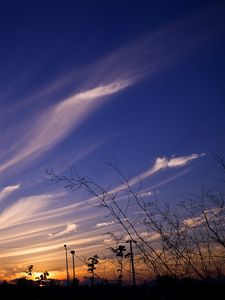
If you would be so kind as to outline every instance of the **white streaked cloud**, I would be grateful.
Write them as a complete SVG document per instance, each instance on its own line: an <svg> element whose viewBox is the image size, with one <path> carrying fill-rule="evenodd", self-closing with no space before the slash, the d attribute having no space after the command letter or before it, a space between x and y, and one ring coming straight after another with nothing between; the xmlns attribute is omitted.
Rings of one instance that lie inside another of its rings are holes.
<svg viewBox="0 0 225 300"><path fill-rule="evenodd" d="M46 225L42 223L38 222L38 223L34 222L30 223L28 227L27 224L20 224L17 226L8 228L8 230L2 230L2 233L0 239L0 243L5 244L17 242L22 240L25 241L29 239L36 239L41 236L47 236L47 235L49 231L58 230L61 228L59 227L65 226L65 221L61 221L57 220L57 222L50 222Z"/></svg>
<svg viewBox="0 0 225 300"><path fill-rule="evenodd" d="M82 229L77 232L78 227L85 228L90 227L91 232L95 231L99 234L100 228L93 230L92 222L93 224L97 218L104 218L104 211L100 210L93 212L92 208L85 205L79 208L75 206L69 205L71 206L65 206L66 210L60 211L64 214L58 214L56 209L50 210L52 209L45 210L42 212L37 212L24 218L17 222L8 224L12 226L6 226L1 228L0 245L0 249L2 245L7 248L7 247L13 245L25 245L29 241L33 241L31 242L42 240L42 245L45 240L48 244L51 240L47 237L54 237L54 240L64 237L64 234L67 234L67 237L76 232L76 238L79 236L85 236L89 235L89 231L84 233ZM71 222L70 223L71 217L76 220L76 224ZM50 217L46 218L49 212Z"/></svg>
<svg viewBox="0 0 225 300"><path fill-rule="evenodd" d="M135 178L131 180L132 183L139 179L143 180L144 179L162 170L164 170L170 168L174 168L186 166L188 163L205 155L205 153L201 153L203 154L195 154L184 156L174 157L168 158L164 157L160 157L156 158L154 165L148 170L140 174L138 178Z"/></svg>
<svg viewBox="0 0 225 300"><path fill-rule="evenodd" d="M20 184L18 184L14 185L8 186L4 188L0 191L0 202L6 198L12 193L16 190L18 190L20 188Z"/></svg>
<svg viewBox="0 0 225 300"><path fill-rule="evenodd" d="M186 228L188 227L189 228L197 227L199 225L203 224L205 221L204 217L201 215L202 216L194 217L186 219L183 220L183 223Z"/></svg>
<svg viewBox="0 0 225 300"><path fill-rule="evenodd" d="M179 167L187 165L189 162L198 158L206 155L206 153L202 153L200 154L194 154L187 156L174 157L168 160L165 158L163 158L165 162L164 161L165 167L173 168L174 167Z"/></svg>
<svg viewBox="0 0 225 300"><path fill-rule="evenodd" d="M112 221L108 221L110 222L106 222L98 223L96 224L96 228L105 227L112 225L116 222Z"/></svg>
<svg viewBox="0 0 225 300"><path fill-rule="evenodd" d="M148 197L154 195L153 191L147 191L145 192L141 192L140 195L142 197Z"/></svg>
<svg viewBox="0 0 225 300"><path fill-rule="evenodd" d="M180 171L174 175L171 176L161 181L156 183L157 184L152 185L148 188L153 189L159 188L159 187L164 185L180 177L185 175L186 174L191 170L187 168L185 169L184 169ZM159 193L159 191L158 189L156 193ZM155 192L154 193L155 195Z"/></svg>
<svg viewBox="0 0 225 300"><path fill-rule="evenodd" d="M160 234L156 232L143 232L139 234L141 235L139 236L142 236L145 240L149 242L151 241L155 241L160 239Z"/></svg>
<svg viewBox="0 0 225 300"><path fill-rule="evenodd" d="M4 253L0 253L0 258L17 256L24 255L39 254L37 253L45 252L53 250L58 250L63 249L63 246L65 243L70 246L76 246L76 249L82 253L82 250L87 248L89 247L91 248L97 246L95 247L101 248L102 245L99 243L104 240L104 236L94 231L92 231L87 235L86 233L82 233L81 235L76 237L76 239L69 237L68 237L66 242L64 237L60 236L60 238L56 240L50 240L48 239L44 242L38 243L34 243L27 245L24 246L17 249L15 248L4 251Z"/></svg>
<svg viewBox="0 0 225 300"><path fill-rule="evenodd" d="M190 162L206 155L205 153L200 153L202 154L195 154L184 156L180 156L176 157L172 156L171 158L161 157L156 158L155 162L151 168L141 173L137 176L129 180L129 185L132 186L159 172L159 171L164 170L171 168L183 167L189 164ZM116 192L123 189L125 185L120 185L111 192Z"/></svg>
<svg viewBox="0 0 225 300"><path fill-rule="evenodd" d="M48 236L51 237L58 237L63 235L72 233L76 231L77 229L77 225L74 223L68 223L66 227L67 228L57 233L49 233Z"/></svg>
<svg viewBox="0 0 225 300"><path fill-rule="evenodd" d="M131 84L127 79L126 81L116 81L106 85L98 86L94 88L74 95L49 108L32 126L29 125L21 146L17 151L17 153L0 165L0 172L1 172L25 159L38 156L45 151L51 148L61 140L72 130L78 127L87 117L100 103L99 103L102 98L118 92Z"/></svg>
<svg viewBox="0 0 225 300"><path fill-rule="evenodd" d="M157 158L154 163L152 167L148 170L143 172L129 181L130 186L134 185L140 181L146 179L146 178L154 175L161 170L165 170L169 168L174 168L187 166L192 160L197 159L203 156L205 154L194 154L187 156L173 157L169 159L165 158ZM84 204L87 203L92 204L96 203L97 197L91 197L83 201L78 202L57 208L54 208L50 210L46 211L39 212L35 214L32 219L33 222L42 222L46 220L52 220L58 217L62 217L68 215L72 210L80 214L90 208ZM187 173L187 169L185 169L180 172L152 186L148 187L148 189L143 191L142 196L150 196L154 194L152 190L173 180ZM120 191L124 189L124 185L120 185L109 191L109 193L114 193ZM100 222L96 224L97 229L98 228L110 225L113 225L109 222ZM116 199L121 201L127 197L125 196L121 196ZM85 219L83 215L80 219L78 216L77 220ZM101 216L101 211L95 215Z"/></svg>
<svg viewBox="0 0 225 300"><path fill-rule="evenodd" d="M87 207L83 201L56 208L45 210L46 206L44 206L49 204L49 198L54 197L51 195L40 195L36 196L32 196L27 198L21 199L14 204L5 209L0 216L0 227L5 226L3 227L12 226L15 224L23 224L27 222L37 223L40 222L52 222L58 218L62 218L67 216L73 211L79 214L83 213L90 208ZM154 163L150 170L143 172L138 176L131 179L130 181L130 185L136 184L140 179L142 180L150 176L152 176L161 170L165 170L169 168L183 167L193 160L199 158L204 154L192 154L194 155L187 156L173 157L169 159L165 158L157 158ZM159 186L170 181L171 180L183 175L183 170L182 173L177 174L171 178L167 179L164 181L150 188L154 188ZM112 225L111 222L100 222L96 224L96 228ZM111 193L121 190L125 187L121 185L108 192ZM148 189L147 191L143 191L143 196L148 196L152 194L151 190ZM95 197L90 197L92 198L87 199L88 203L95 203L96 199ZM81 217L77 216L77 222L85 219L86 218L82 215ZM99 211L96 215L102 216L102 211ZM17 215L11 221L9 220L13 215ZM20 211L23 211L23 214L21 215ZM91 218L88 215L87 219ZM121 200L124 199L122 195ZM58 193L57 196L61 196Z"/></svg>
<svg viewBox="0 0 225 300"><path fill-rule="evenodd" d="M183 220L183 223L186 228L191 228L196 227L202 224L209 222L209 223L212 227L216 225L210 222L218 222L220 219L221 214L224 214L224 210L225 211L223 207L213 207L208 209L207 209L202 213L197 216L191 217ZM207 218L207 222L206 220Z"/></svg>
<svg viewBox="0 0 225 300"><path fill-rule="evenodd" d="M35 214L44 210L48 207L53 196L52 194L44 194L42 195L38 195L26 197L20 199L5 209L3 211L0 215L0 228L6 228L10 226L13 226L33 217Z"/></svg>

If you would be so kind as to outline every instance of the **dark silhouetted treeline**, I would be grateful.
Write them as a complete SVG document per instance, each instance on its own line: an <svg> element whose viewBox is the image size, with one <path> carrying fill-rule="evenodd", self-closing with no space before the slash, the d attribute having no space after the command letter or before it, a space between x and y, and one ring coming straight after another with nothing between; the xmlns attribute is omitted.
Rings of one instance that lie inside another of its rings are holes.
<svg viewBox="0 0 225 300"><path fill-rule="evenodd" d="M163 300L181 300L222 299L225 294L225 281L215 281L215 282L186 279L178 279L168 276L158 277L154 282L144 286L132 287L120 287L112 285L102 285L89 287L87 286L72 287L60 286L47 286L43 287L28 285L29 286L15 285L4 283L0 286L0 291L1 299L45 300L50 299L59 300L70 299L82 300L84 299L101 300L105 299L110 300L140 299Z"/></svg>

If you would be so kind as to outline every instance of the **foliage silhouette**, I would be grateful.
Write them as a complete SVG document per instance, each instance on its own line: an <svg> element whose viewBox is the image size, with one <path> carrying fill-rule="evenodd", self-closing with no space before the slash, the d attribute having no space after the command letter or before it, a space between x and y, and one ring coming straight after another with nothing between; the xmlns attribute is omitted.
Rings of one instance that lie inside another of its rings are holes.
<svg viewBox="0 0 225 300"><path fill-rule="evenodd" d="M38 277L35 278L38 283L39 286L46 286L48 282L47 282L49 274L48 271L46 271Z"/></svg>
<svg viewBox="0 0 225 300"><path fill-rule="evenodd" d="M117 272L118 272L117 284L120 286L122 285L123 273L123 263L124 253L126 250L125 246L121 245L117 245L119 246L116 248L114 248L110 247L109 249L116 255L118 264Z"/></svg>
<svg viewBox="0 0 225 300"><path fill-rule="evenodd" d="M33 265L28 265L27 270L26 268L25 273L29 276L31 276L33 271Z"/></svg>
<svg viewBox="0 0 225 300"><path fill-rule="evenodd" d="M91 285L94 285L95 273L96 267L94 267L98 264L99 260L97 259L99 259L98 255L95 255L89 258L88 259L89 262L87 264L88 270L87 268L88 272L92 273L91 274Z"/></svg>

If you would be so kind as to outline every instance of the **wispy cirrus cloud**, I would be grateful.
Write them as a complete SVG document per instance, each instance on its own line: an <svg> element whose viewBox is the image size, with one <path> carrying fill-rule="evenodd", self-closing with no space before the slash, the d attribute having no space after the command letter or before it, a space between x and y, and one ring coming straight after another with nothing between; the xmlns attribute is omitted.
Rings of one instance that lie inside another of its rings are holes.
<svg viewBox="0 0 225 300"><path fill-rule="evenodd" d="M80 221L90 219L90 216L79 215L86 212L89 208L83 201L56 208L45 210L49 206L53 198L61 196L60 194L47 194L45 195L39 195L22 198L15 203L5 209L0 216L0 227L5 226L3 227L11 226L19 222L21 224L25 222L32 221L33 223L43 222L52 220L52 222L58 218L62 218L68 215L73 211L79 214L76 219ZM200 154L195 154L184 156L174 156L170 158L162 157L157 157L151 168L130 179L128 183L132 186L140 182L140 180L144 180L158 173L158 172L168 170L166 169L181 168L187 166L193 161L205 155L204 153ZM186 173L182 171L181 173L175 175L150 188L155 188L176 178ZM96 229L114 224L111 222L100 222L96 224ZM110 194L124 189L124 185L120 185L109 191ZM89 203L95 203L96 199L95 197L91 197L85 201ZM143 195L148 196L152 194L151 190L143 191ZM61 232L65 233L71 229L73 230L73 224ZM104 215L104 212L98 211L94 217ZM59 232L51 235L59 235L63 234ZM119 199L124 199L122 195Z"/></svg>
<svg viewBox="0 0 225 300"><path fill-rule="evenodd" d="M181 167L185 166L192 161L197 159L206 155L205 153L200 153L202 154L193 154L185 156L176 156L178 157L173 156L170 158L164 157L160 157L156 158L155 162L152 167L148 170L144 172L139 175L139 178L143 180L144 179L162 170L173 168ZM133 179L134 181L137 179Z"/></svg>
<svg viewBox="0 0 225 300"><path fill-rule="evenodd" d="M37 121L33 123L32 129L28 129L21 143L22 144L16 154L0 165L0 172L1 172L25 159L39 155L51 148L61 140L72 130L78 127L91 112L100 104L99 101L104 97L109 96L127 87L130 83L127 81L117 81L110 84L97 87L74 95L49 108L47 112L43 113Z"/></svg>
<svg viewBox="0 0 225 300"><path fill-rule="evenodd" d="M153 193L152 190L160 187L161 186L162 186L178 178L185 175L186 174L191 170L187 168L186 168L184 169L183 169L174 175L171 176L161 181L160 181L153 185L150 185L148 188L148 192L150 193L149 195L150 197L150 194L155 194L155 192ZM157 193L159 193L158 189L156 192Z"/></svg>
<svg viewBox="0 0 225 300"><path fill-rule="evenodd" d="M65 237L61 234L56 240L52 239L46 239L44 242L28 244L29 245L24 245L18 249L9 249L0 254L0 258L7 257L15 256L16 255L20 256L21 255L30 255L53 250L57 250L62 249L63 245L65 242ZM72 246L76 246L77 251L81 251L79 252L82 253L83 249L90 248L90 249L96 247L101 248L102 246L99 242L104 240L104 236L103 234L99 234L99 229L95 230L97 231L91 231L87 236L86 232L79 235L78 234L76 239L72 238L71 236L67 237L68 245Z"/></svg>
<svg viewBox="0 0 225 300"><path fill-rule="evenodd" d="M172 168L176 168L183 167L189 164L190 162L206 155L205 153L200 153L202 154L193 154L185 156L176 156L178 157L173 156L170 158L164 157L160 157L156 158L154 163L152 167L141 173L137 176L130 179L129 181L129 185L132 186L138 183L139 183L147 178L152 176L161 171L164 170ZM120 190L124 188L124 187L125 186L121 185L117 187L111 192L115 192Z"/></svg>
<svg viewBox="0 0 225 300"><path fill-rule="evenodd" d="M159 239L160 239L160 234L156 232L143 232L139 234L145 239L145 240L149 242L151 241L155 241Z"/></svg>
<svg viewBox="0 0 225 300"><path fill-rule="evenodd" d="M59 232L55 233L49 233L48 236L52 238L53 237L58 237L63 235L72 233L76 231L77 229L77 225L74 223L68 223L66 227L67 228Z"/></svg>
<svg viewBox="0 0 225 300"><path fill-rule="evenodd" d="M19 184L15 184L17 185L13 185L5 187L0 191L0 202L6 198L12 193L16 190L18 190L19 189L21 185Z"/></svg>
<svg viewBox="0 0 225 300"><path fill-rule="evenodd" d="M114 224L116 222L112 221L107 221L109 222L105 222L97 223L95 227L97 228L106 227Z"/></svg>
<svg viewBox="0 0 225 300"><path fill-rule="evenodd" d="M202 213L196 216L191 217L183 220L183 224L185 227L190 229L191 228L196 227L203 224L206 224L206 226L210 226L213 228L217 223L221 223L221 215L224 214L225 211L223 207L214 207L206 209L202 212Z"/></svg>
<svg viewBox="0 0 225 300"><path fill-rule="evenodd" d="M64 74L47 86L34 96L35 100L49 97L54 98L59 92L68 88L72 95L71 97L66 97L56 104L46 107L41 111L41 115L20 126L16 126L12 129L14 137L17 137L17 141L11 141L7 138L4 139L9 151L7 155L3 155L0 164L0 172L4 171L18 163L23 162L29 158L37 157L53 147L72 131L77 129L97 107L104 103L103 98L111 96L136 83L148 75L151 75L167 67L174 61L189 54L192 49L202 43L212 38L221 31L220 21L211 24L215 24L209 28L203 25L207 23L209 17L216 17L217 7L212 14L212 10L207 10L204 12L167 26L155 32L151 32L125 45L104 58L69 75ZM0 149L0 153L4 153L4 149ZM32 101L30 104L25 101L26 105L32 105ZM75 86L74 82L79 84ZM8 135L12 135L11 131Z"/></svg>
<svg viewBox="0 0 225 300"><path fill-rule="evenodd" d="M62 215L55 214L54 216L44 220L36 217L38 215L42 213L35 213L23 219L16 223L10 224L13 226L6 226L1 228L0 247L4 245L4 248L11 247L11 246L15 247L29 245L33 243L41 240L43 244L45 242L48 244L54 239L54 241L59 239L70 238L73 233L76 232L76 238L88 236L93 234L93 232L97 233L100 229L98 231L92 230L93 226L90 225L90 231L79 230L79 234L77 230L80 226L83 228L88 226L87 224L95 222L96 218L99 217L98 213L100 213L102 218L105 214L101 211L96 214L90 209L83 214L82 215L80 210L75 210L72 214L72 218L76 219L76 223L68 222L71 218L71 214L68 215L66 212Z"/></svg>
<svg viewBox="0 0 225 300"><path fill-rule="evenodd" d="M16 225L34 216L35 214L44 210L49 206L51 199L53 199L54 195L52 194L44 194L42 195L38 195L26 197L24 197L20 199L11 205L4 209L2 213L0 215L0 229L5 228Z"/></svg>

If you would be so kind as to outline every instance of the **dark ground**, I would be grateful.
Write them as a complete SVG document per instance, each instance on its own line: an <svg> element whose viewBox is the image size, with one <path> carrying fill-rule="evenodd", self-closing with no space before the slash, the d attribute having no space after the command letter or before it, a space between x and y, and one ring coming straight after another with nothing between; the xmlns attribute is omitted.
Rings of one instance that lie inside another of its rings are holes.
<svg viewBox="0 0 225 300"><path fill-rule="evenodd" d="M85 286L75 287L51 286L40 287L36 286L23 286L2 284L0 287L0 300L4 299L45 300L49 299L62 300L66 299L71 300L81 300L86 299L95 300L111 300L115 299L118 300L135 299L146 300L144 299L155 300L198 300L202 299L209 300L225 299L225 283L219 282L198 282L187 280L182 282L174 280L163 280L154 286L148 287L147 286L134 288L130 287L102 286L89 287Z"/></svg>

